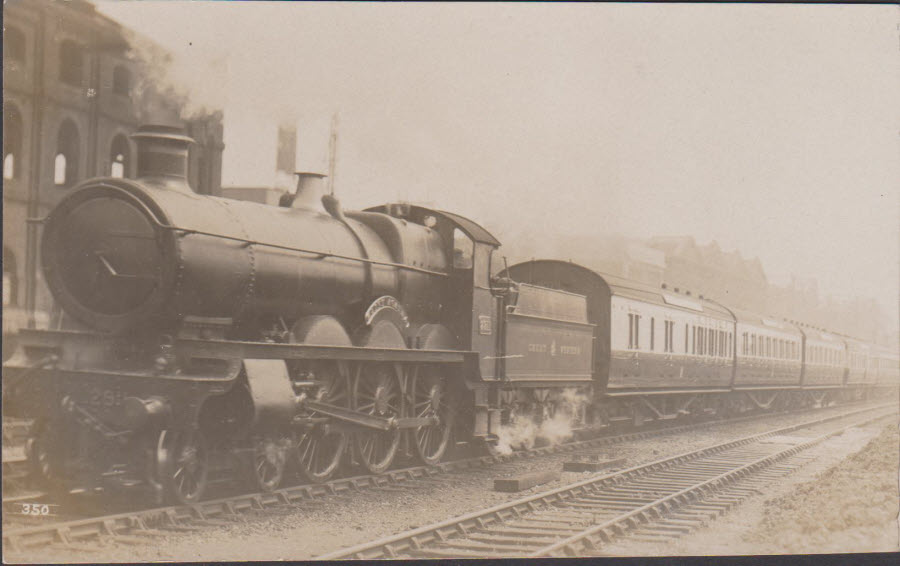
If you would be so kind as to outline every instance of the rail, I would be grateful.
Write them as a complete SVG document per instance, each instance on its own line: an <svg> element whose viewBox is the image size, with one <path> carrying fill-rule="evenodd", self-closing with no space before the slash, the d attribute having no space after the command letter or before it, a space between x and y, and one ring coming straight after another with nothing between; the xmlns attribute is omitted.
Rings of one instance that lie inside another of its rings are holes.
<svg viewBox="0 0 900 566"><path fill-rule="evenodd" d="M316 560L397 558L402 556L436 558L459 558L558 555L561 550L568 556L577 555L574 545L581 544L581 549L592 547L595 537L607 539L669 509L673 504L682 502L747 472L799 451L834 435L836 431L782 451L759 458L755 457L696 483L679 465L689 465L709 456L724 455L727 451L741 448L771 437L811 426L866 413L870 414L864 422L876 421L890 413L871 416L872 407L852 412L813 420L723 443L596 477L420 528L318 556ZM666 479L659 479L643 492L646 503L627 506L622 497L602 496L603 489L612 488L622 493L633 480L651 481L653 473L664 474ZM569 523L556 517L551 522L555 527L542 529L539 522L531 529L517 524L511 527L513 534L498 534L490 530L495 526L519 520L528 515L560 511ZM605 507L626 508L598 526L595 515ZM685 486L661 497L654 494L680 482L688 482ZM577 522L579 514L589 526L567 530L563 525ZM475 541L468 541L469 537L478 535ZM526 529L516 536L516 529ZM874 408L893 407L887 404ZM714 465L706 463L707 471ZM549 542L534 542L541 539Z"/></svg>

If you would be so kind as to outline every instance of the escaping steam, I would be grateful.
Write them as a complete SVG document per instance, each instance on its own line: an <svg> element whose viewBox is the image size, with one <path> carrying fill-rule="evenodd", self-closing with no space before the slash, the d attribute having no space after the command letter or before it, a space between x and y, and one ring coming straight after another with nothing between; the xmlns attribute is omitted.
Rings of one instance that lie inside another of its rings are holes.
<svg viewBox="0 0 900 566"><path fill-rule="evenodd" d="M577 425L584 423L584 410L588 399L586 395L578 389L567 388L560 395L555 414L551 417L544 419L539 423L527 416L516 416L511 423L501 426L498 435L498 442L495 448L499 454L509 454L516 450L533 448L539 440L550 445L557 445L571 438Z"/></svg>

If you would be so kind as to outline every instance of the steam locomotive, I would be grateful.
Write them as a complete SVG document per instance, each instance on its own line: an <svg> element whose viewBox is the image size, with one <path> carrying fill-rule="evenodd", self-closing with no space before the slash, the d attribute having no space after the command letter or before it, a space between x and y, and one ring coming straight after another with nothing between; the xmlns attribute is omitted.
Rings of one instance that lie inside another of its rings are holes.
<svg viewBox="0 0 900 566"><path fill-rule="evenodd" d="M149 486L158 497L181 503L196 502L216 475L239 473L256 489L275 490L293 468L314 483L328 480L347 461L375 474L387 470L401 452L430 465L441 460L454 440L495 448L505 427L525 418L537 423L563 417L573 428L602 428L612 424L815 404L865 395L874 388L898 386L898 355L854 340L729 309L717 303L604 275L572 263L540 259L500 269L497 251L501 243L481 226L456 214L408 204L388 204L357 212L344 212L319 175L299 174L297 193L277 207L194 194L186 182L188 139L178 129L144 125L133 136L138 148L138 179L95 178L76 186L43 221L41 260L46 281L63 314L54 330L21 330L17 352L2 368L5 414L35 419L27 449L36 476L50 488Z"/></svg>

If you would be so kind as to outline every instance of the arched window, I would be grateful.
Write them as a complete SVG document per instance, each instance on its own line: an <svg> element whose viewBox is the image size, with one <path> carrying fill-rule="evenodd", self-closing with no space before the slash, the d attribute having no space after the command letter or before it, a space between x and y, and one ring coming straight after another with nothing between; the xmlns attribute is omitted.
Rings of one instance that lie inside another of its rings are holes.
<svg viewBox="0 0 900 566"><path fill-rule="evenodd" d="M26 61L26 38L24 33L19 29L15 27L6 27L4 34L4 54L10 60L22 63Z"/></svg>
<svg viewBox="0 0 900 566"><path fill-rule="evenodd" d="M23 127L21 115L17 109L11 105L7 105L4 109L3 144L3 179L8 180L18 178L21 174L21 159L23 143Z"/></svg>
<svg viewBox="0 0 900 566"><path fill-rule="evenodd" d="M116 94L129 97L131 89L131 73L125 66L116 66L113 72L112 90Z"/></svg>
<svg viewBox="0 0 900 566"><path fill-rule="evenodd" d="M62 124L59 131L57 143L57 150L54 163L54 184L62 187L71 185L76 179L78 172L79 146L78 130L74 123L67 119Z"/></svg>
<svg viewBox="0 0 900 566"><path fill-rule="evenodd" d="M82 81L84 63L83 48L73 41L67 40L60 43L60 80L68 84L76 86L80 86Z"/></svg>
<svg viewBox="0 0 900 566"><path fill-rule="evenodd" d="M111 144L110 163L110 176L120 178L125 178L128 174L130 159L130 148L127 139L121 134L114 137Z"/></svg>
<svg viewBox="0 0 900 566"><path fill-rule="evenodd" d="M8 247L3 247L3 254L2 258L3 262L2 299L2 304L4 307L17 305L17 299L18 285L15 254Z"/></svg>

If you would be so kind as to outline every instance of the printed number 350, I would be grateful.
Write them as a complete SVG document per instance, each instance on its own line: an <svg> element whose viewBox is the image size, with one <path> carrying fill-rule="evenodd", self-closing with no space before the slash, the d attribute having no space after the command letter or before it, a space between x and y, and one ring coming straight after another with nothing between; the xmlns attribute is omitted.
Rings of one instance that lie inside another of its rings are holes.
<svg viewBox="0 0 900 566"><path fill-rule="evenodd" d="M26 503L21 505L23 505L22 514L29 515L49 515L49 505L45 504L33 503Z"/></svg>

